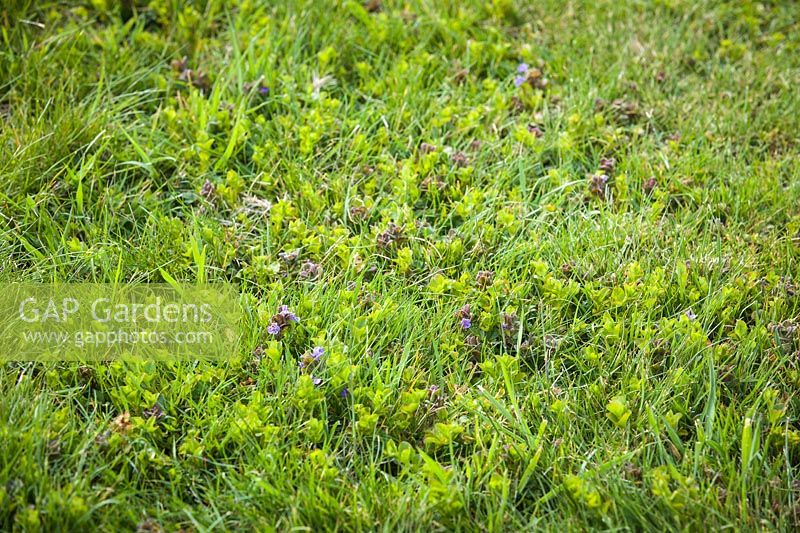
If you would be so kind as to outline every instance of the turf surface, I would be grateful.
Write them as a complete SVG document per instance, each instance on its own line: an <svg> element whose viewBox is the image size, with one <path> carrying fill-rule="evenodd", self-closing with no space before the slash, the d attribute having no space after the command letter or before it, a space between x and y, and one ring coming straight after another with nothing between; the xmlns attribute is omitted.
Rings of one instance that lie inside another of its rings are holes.
<svg viewBox="0 0 800 533"><path fill-rule="evenodd" d="M94 364L10 362L0 367L0 529L208 530L273 528L427 530L794 528L800 524L799 330L800 186L800 5L789 1L377 1L58 1L6 0L0 9L0 282L98 282L229 281L242 292L250 309L241 348L222 361ZM274 335L281 304L300 318Z"/></svg>

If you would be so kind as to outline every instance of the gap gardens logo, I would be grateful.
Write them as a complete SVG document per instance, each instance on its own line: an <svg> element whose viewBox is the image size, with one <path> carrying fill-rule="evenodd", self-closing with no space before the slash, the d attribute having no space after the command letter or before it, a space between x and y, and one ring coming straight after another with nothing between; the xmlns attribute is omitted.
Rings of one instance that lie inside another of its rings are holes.
<svg viewBox="0 0 800 533"><path fill-rule="evenodd" d="M202 359L223 357L235 352L241 315L238 294L230 284L200 285L135 284L129 285L94 284L8 284L0 288L0 343L6 347L2 360L90 360L127 359Z"/></svg>

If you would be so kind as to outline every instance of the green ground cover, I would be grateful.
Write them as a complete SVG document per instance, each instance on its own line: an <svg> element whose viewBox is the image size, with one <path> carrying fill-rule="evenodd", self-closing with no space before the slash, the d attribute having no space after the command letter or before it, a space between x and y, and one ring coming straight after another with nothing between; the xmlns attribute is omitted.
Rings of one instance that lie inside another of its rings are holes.
<svg viewBox="0 0 800 533"><path fill-rule="evenodd" d="M0 282L229 281L239 288L252 308L240 350L215 362L4 363L0 370L0 529L206 530L211 529L616 529L791 528L800 526L799 298L800 218L800 4L788 1L376 1L54 1L6 0L0 9Z"/></svg>

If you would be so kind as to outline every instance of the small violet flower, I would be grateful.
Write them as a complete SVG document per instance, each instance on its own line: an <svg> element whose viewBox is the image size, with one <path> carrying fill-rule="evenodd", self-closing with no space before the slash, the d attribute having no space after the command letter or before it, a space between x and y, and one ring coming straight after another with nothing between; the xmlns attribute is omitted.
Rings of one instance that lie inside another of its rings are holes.
<svg viewBox="0 0 800 533"><path fill-rule="evenodd" d="M529 67L526 63L520 63L518 66L516 71L519 75L515 77L514 82L515 87L519 87L526 82L528 77Z"/></svg>
<svg viewBox="0 0 800 533"><path fill-rule="evenodd" d="M317 377L312 377L312 383L316 386L320 385L322 383L322 379Z"/></svg>
<svg viewBox="0 0 800 533"><path fill-rule="evenodd" d="M462 328L466 330L470 328L472 324L472 315L470 305L466 304L456 313L456 317L460 319L460 324Z"/></svg>
<svg viewBox="0 0 800 533"><path fill-rule="evenodd" d="M696 319L698 317L697 316L692 309L690 309L686 311L686 315L688 319L692 321Z"/></svg>
<svg viewBox="0 0 800 533"><path fill-rule="evenodd" d="M268 333L280 339L283 330L289 326L291 322L299 322L298 317L285 305L281 305L279 308L278 313L272 316L270 323L267 329Z"/></svg>
<svg viewBox="0 0 800 533"><path fill-rule="evenodd" d="M349 390L347 386L346 386L341 390L340 395L341 398L346 398L348 395L349 397Z"/></svg>
<svg viewBox="0 0 800 533"><path fill-rule="evenodd" d="M302 355L300 359L299 365L301 369L314 367L320 361L323 356L325 352L324 347L318 346L313 348L311 352L307 352Z"/></svg>
<svg viewBox="0 0 800 533"><path fill-rule="evenodd" d="M287 305L281 305L279 308L279 314L285 319L289 320L293 322L299 322L299 318L290 310Z"/></svg>
<svg viewBox="0 0 800 533"><path fill-rule="evenodd" d="M516 331L517 327L517 317L515 313L503 313L502 317L501 328L502 330L512 332Z"/></svg>

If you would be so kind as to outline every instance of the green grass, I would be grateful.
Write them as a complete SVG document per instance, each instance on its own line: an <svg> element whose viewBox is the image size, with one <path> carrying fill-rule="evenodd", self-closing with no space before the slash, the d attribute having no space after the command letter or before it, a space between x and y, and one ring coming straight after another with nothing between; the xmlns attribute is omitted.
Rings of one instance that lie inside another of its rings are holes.
<svg viewBox="0 0 800 533"><path fill-rule="evenodd" d="M0 282L164 282L163 272L179 281L231 281L252 299L256 319L245 329L242 349L221 362L71 364L15 362L0 367L0 529L335 529L429 530L794 528L800 526L800 362L798 260L800 256L800 4L788 1L389 1L373 12L354 1L298 2L137 0L88 2L9 0L0 10ZM287 304L301 319L277 341L266 329L280 304ZM310 371L297 362L316 345L327 353ZM529 81L515 87L518 64L529 64ZM462 327L468 303L471 328Z"/></svg>

